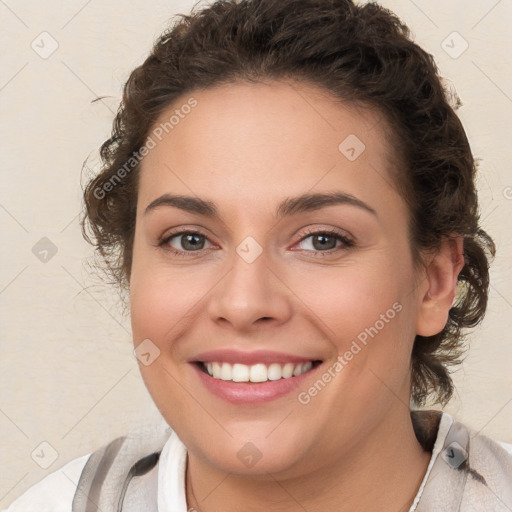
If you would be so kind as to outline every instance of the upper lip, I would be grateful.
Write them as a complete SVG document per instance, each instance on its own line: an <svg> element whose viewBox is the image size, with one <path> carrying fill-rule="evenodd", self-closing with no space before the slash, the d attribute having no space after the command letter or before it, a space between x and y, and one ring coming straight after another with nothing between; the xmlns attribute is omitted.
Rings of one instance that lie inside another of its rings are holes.
<svg viewBox="0 0 512 512"><path fill-rule="evenodd" d="M304 363L310 361L316 361L321 359L314 357L310 358L286 353L271 351L259 350L248 352L230 349L219 349L200 353L189 359L189 362L225 362L233 364L238 363L249 365L260 363L266 364L279 363L285 364L288 363Z"/></svg>

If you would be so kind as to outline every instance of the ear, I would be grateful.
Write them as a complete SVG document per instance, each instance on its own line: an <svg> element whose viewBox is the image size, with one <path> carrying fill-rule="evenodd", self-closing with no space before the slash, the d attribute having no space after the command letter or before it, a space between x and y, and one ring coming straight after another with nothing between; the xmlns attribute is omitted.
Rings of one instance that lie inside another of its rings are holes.
<svg viewBox="0 0 512 512"><path fill-rule="evenodd" d="M463 235L455 235L443 239L441 246L429 262L426 271L426 284L422 287L416 329L417 334L425 337L432 336L442 331L448 320L448 315L456 294L458 276L464 265L463 240Z"/></svg>

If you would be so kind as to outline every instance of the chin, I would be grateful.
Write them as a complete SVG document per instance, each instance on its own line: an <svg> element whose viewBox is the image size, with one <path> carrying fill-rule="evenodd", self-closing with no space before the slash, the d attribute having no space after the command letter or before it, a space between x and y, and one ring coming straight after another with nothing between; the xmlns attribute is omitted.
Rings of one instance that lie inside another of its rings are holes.
<svg viewBox="0 0 512 512"><path fill-rule="evenodd" d="M204 433L198 443L194 442L194 447L188 449L209 465L221 471L232 474L258 476L268 480L268 473L274 474L279 473L291 473L301 465L301 459L305 459L304 443L291 433L275 433L267 435L268 429L265 429L265 434L260 433L256 435L236 435L229 437L222 435L222 438L213 440L211 436Z"/></svg>

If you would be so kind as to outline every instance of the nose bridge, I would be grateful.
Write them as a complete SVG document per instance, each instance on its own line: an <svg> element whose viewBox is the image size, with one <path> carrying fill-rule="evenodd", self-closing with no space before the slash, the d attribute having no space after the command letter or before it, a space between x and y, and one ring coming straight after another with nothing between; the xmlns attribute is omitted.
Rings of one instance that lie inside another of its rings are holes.
<svg viewBox="0 0 512 512"><path fill-rule="evenodd" d="M236 246L229 263L230 267L227 273L217 286L209 304L209 313L212 320L216 321L222 319L226 320L238 329L247 328L257 321L262 318L270 318L281 321L289 314L288 296L285 291L286 289L271 269L272 263L267 249L262 246L255 238L248 236Z"/></svg>

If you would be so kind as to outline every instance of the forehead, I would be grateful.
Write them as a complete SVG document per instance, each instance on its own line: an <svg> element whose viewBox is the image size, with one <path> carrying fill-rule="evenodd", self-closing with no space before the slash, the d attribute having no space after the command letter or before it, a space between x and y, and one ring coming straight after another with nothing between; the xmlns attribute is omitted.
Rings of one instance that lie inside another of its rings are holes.
<svg viewBox="0 0 512 512"><path fill-rule="evenodd" d="M385 187L388 195L394 193L389 172L393 165L394 154L386 138L387 128L378 112L342 102L323 89L302 83L278 81L267 83L233 83L191 92L180 97L162 113L150 132L154 145L142 162L139 196L141 203L147 204L159 194L167 192L216 197L243 202L248 206L258 200L260 205L284 194L303 193L309 190L340 188L353 195L381 196Z"/></svg>

